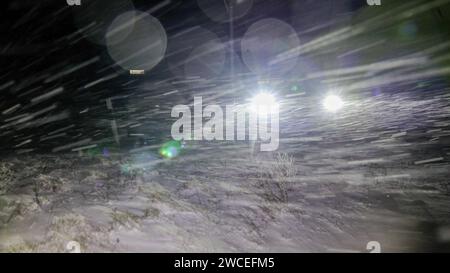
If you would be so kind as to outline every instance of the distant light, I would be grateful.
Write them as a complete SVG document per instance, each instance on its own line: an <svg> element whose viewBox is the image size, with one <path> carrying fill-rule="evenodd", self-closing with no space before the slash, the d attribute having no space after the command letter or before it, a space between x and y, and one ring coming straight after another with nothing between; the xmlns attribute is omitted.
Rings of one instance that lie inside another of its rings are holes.
<svg viewBox="0 0 450 273"><path fill-rule="evenodd" d="M344 106L344 102L338 96L334 95L330 95L326 97L323 103L324 108L328 111L333 112L335 112L339 110Z"/></svg>
<svg viewBox="0 0 450 273"><path fill-rule="evenodd" d="M145 74L145 70L130 70L130 75L143 75Z"/></svg>
<svg viewBox="0 0 450 273"><path fill-rule="evenodd" d="M275 111L278 107L278 103L275 97L271 94L267 92L261 92L253 97L251 100L250 105L250 109L255 112L259 114L266 114L270 112Z"/></svg>

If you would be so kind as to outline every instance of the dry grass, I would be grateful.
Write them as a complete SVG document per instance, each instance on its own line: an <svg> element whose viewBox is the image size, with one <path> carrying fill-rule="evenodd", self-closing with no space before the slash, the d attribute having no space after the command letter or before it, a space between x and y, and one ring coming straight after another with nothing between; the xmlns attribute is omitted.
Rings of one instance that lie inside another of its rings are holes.
<svg viewBox="0 0 450 273"><path fill-rule="evenodd" d="M283 153L279 153L269 164L262 164L260 170L258 179L261 187L263 188L264 196L267 200L274 202L288 202L289 197L288 194L288 183L295 177L296 173L295 161L293 157L287 154Z"/></svg>
<svg viewBox="0 0 450 273"><path fill-rule="evenodd" d="M10 190L15 179L15 173L12 169L12 164L3 162L0 162L0 195L7 193Z"/></svg>

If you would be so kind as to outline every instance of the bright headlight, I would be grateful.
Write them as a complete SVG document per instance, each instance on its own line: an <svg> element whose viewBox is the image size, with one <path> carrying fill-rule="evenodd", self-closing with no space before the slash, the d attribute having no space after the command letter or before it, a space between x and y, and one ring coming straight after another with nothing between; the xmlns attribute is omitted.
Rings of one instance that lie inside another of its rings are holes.
<svg viewBox="0 0 450 273"><path fill-rule="evenodd" d="M341 109L344 105L344 103L341 98L335 95L330 95L326 97L323 103L324 108L328 111L333 112L335 112Z"/></svg>
<svg viewBox="0 0 450 273"><path fill-rule="evenodd" d="M261 92L253 97L250 103L250 109L255 112L259 114L265 114L269 113L278 109L278 103L275 97L271 94L267 92Z"/></svg>

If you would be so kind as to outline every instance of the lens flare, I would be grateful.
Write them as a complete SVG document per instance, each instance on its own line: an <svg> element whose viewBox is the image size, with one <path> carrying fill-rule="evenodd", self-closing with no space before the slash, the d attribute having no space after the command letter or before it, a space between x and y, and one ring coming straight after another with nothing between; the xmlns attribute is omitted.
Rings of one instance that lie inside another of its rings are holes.
<svg viewBox="0 0 450 273"><path fill-rule="evenodd" d="M163 144L159 151L160 155L166 158L170 159L176 157L180 154L183 147L182 143L179 141L170 141Z"/></svg>
<svg viewBox="0 0 450 273"><path fill-rule="evenodd" d="M266 114L276 110L278 107L278 103L274 95L271 94L267 92L261 92L253 97L251 100L250 105L250 109L255 112L259 114Z"/></svg>
<svg viewBox="0 0 450 273"><path fill-rule="evenodd" d="M335 112L339 110L344 106L344 101L343 103L342 99L335 95L330 95L326 97L323 103L324 108L328 111L331 112Z"/></svg>

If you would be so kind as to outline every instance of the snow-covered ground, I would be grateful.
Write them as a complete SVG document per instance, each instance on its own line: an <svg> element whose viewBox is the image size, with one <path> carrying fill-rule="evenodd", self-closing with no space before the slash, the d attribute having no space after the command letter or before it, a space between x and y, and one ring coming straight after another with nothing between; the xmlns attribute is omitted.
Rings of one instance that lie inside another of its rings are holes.
<svg viewBox="0 0 450 273"><path fill-rule="evenodd" d="M137 157L112 155L105 157L66 155L16 156L3 160L2 169L9 168L2 181L2 194L0 198L0 248L2 252L66 252L66 244L71 241L80 242L82 252L233 252L241 251L260 252L367 252L366 246L369 241L378 241L385 252L430 251L444 250L450 231L450 200L447 185L448 165L436 163L408 165L408 161L400 156L387 157L383 160L366 159L350 160L345 158L355 153L356 149L344 146L311 151L304 155L277 153L266 155L253 154L243 147L211 146L206 155L192 152L170 161L134 162ZM377 143L360 146L358 150L375 151ZM136 169L124 168L137 165Z"/></svg>
<svg viewBox="0 0 450 273"><path fill-rule="evenodd" d="M450 233L449 144L449 126L448 89L427 92L427 98L415 99L405 93L370 95L365 97L347 96L345 109L333 114L324 112L313 95L281 101L280 128L280 149L275 152L259 152L258 143L232 142L189 142L180 156L173 159L163 159L155 152L154 144L125 152L37 153L3 155L0 161L0 250L4 252L67 252L67 243L74 241L80 244L82 252L367 252L368 242L378 242L383 252L449 251Z"/></svg>
<svg viewBox="0 0 450 273"><path fill-rule="evenodd" d="M359 1L242 1L238 9L229 9L223 1L159 1L103 0L87 1L78 7L68 7L65 1L45 1L41 6L32 1L12 1L1 8L0 88L0 252L69 252L78 243L82 252L368 252L367 246L379 244L382 252L450 251L450 91L449 32L450 3L442 0L386 1L375 7ZM172 112L176 105L195 106L195 97L202 97L203 105L240 105L270 100L280 106L279 149L274 152L259 152L258 144L235 141L211 142L189 142L179 156L170 160L161 158L157 151L173 138L171 127L175 121ZM133 23L122 24L125 17Z"/></svg>

